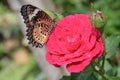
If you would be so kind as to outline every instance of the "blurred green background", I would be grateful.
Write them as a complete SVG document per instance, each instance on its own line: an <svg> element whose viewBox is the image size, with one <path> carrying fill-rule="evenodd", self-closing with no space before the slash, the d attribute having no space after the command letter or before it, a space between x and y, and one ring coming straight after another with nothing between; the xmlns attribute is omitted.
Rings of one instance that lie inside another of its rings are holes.
<svg viewBox="0 0 120 80"><path fill-rule="evenodd" d="M32 54L31 50L29 48L27 44L26 46L25 40L20 27L19 23L17 19L17 15L11 10L6 0L1 0L0 3L0 80L37 80L36 78L42 74L41 70L40 70L36 61ZM106 47L109 51L110 49L112 50L111 55L108 55L107 57L112 65L116 67L118 67L120 64L120 57L117 58L116 55L120 56L120 49L119 41L115 39L118 37L120 38L120 0L53 0L56 7L58 11L57 12L65 16L70 14L81 13L91 13L91 4L93 4L95 8L101 11L106 16L107 16L106 22L104 28L104 33L106 37ZM44 76L41 76L41 80L46 80ZM119 70L119 75L118 75L120 78L120 67ZM111 44L110 46L109 48L109 44ZM118 52L119 54L117 54ZM115 35L117 36L114 36Z"/></svg>

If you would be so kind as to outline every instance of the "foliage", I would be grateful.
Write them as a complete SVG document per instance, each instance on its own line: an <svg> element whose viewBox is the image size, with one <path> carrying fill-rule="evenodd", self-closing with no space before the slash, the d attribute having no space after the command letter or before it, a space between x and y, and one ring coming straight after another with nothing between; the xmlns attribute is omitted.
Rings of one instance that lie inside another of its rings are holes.
<svg viewBox="0 0 120 80"><path fill-rule="evenodd" d="M36 76L39 72L38 67L37 67L35 62L33 58L31 57L30 61L31 60L28 64L26 64L22 65L14 63L15 62L12 62L7 66L2 69L0 73L0 80L15 80L13 79L18 80L31 80L35 79Z"/></svg>
<svg viewBox="0 0 120 80"><path fill-rule="evenodd" d="M106 58L110 58L114 56L115 56L115 54L118 49L120 41L120 34L114 34L110 36L105 39L105 45L106 51L107 55L106 53Z"/></svg>

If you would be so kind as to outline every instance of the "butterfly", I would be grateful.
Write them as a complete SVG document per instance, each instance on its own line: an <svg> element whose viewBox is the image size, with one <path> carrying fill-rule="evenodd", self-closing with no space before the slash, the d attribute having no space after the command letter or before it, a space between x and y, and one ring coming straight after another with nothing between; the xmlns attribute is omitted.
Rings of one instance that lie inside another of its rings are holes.
<svg viewBox="0 0 120 80"><path fill-rule="evenodd" d="M24 23L25 23L27 28L26 33L27 31L26 35L30 45L31 43L32 45L33 46L42 48L47 41L51 32L55 25L55 21L46 13L42 10L41 9L29 4L25 5L24 4L21 8L21 12L20 10L22 17L23 15Z"/></svg>

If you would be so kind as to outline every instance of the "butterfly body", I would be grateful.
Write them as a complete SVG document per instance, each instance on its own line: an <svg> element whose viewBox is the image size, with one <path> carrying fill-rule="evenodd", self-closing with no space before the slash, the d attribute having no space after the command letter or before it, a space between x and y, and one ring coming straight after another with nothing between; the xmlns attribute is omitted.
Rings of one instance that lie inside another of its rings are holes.
<svg viewBox="0 0 120 80"><path fill-rule="evenodd" d="M27 5L23 5L21 8L21 13L23 17L24 21L25 25L26 23L27 28L26 33L27 31L26 37L27 35L27 39L30 41L28 42L34 46L39 47L41 47L39 48L43 47L43 46L47 41L50 34L55 24L55 21L46 13L42 10L36 7L29 4Z"/></svg>

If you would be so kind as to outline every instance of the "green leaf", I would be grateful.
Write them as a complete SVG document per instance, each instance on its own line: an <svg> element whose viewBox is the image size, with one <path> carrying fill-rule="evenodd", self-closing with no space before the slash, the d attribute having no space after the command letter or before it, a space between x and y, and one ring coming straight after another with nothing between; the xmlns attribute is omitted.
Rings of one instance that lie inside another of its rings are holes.
<svg viewBox="0 0 120 80"><path fill-rule="evenodd" d="M46 10L44 11L48 14L49 14L50 17L56 21L57 21L63 18L64 16L63 15L52 11Z"/></svg>
<svg viewBox="0 0 120 80"><path fill-rule="evenodd" d="M117 76L120 77L120 65L117 69Z"/></svg>
<svg viewBox="0 0 120 80"><path fill-rule="evenodd" d="M56 13L55 13L57 21L58 20L59 20L63 18L64 16L60 14Z"/></svg>
<svg viewBox="0 0 120 80"><path fill-rule="evenodd" d="M98 80L94 73L95 72L90 72L86 73L81 73L76 80Z"/></svg>
<svg viewBox="0 0 120 80"><path fill-rule="evenodd" d="M108 61L106 60L105 59L104 68L105 72L106 72L112 69L112 67Z"/></svg>
<svg viewBox="0 0 120 80"><path fill-rule="evenodd" d="M79 80L77 79L80 75L80 73L82 73L82 72L79 73L72 73L71 76L71 80Z"/></svg>
<svg viewBox="0 0 120 80"><path fill-rule="evenodd" d="M106 55L107 60L109 58L110 58L115 55L116 52L118 48L120 41L120 34L115 34L117 35L112 35L109 37L105 39L105 50L107 54Z"/></svg>
<svg viewBox="0 0 120 80"><path fill-rule="evenodd" d="M71 73L71 75L69 76L65 76L61 79L59 80L97 80L97 78L94 73L95 72L86 72L88 73L84 72L79 72L81 73Z"/></svg>
<svg viewBox="0 0 120 80"><path fill-rule="evenodd" d="M113 80L120 80L120 78L118 77L114 77L116 76L110 78Z"/></svg>
<svg viewBox="0 0 120 80"><path fill-rule="evenodd" d="M70 76L63 76L63 78L59 80L70 80Z"/></svg>

